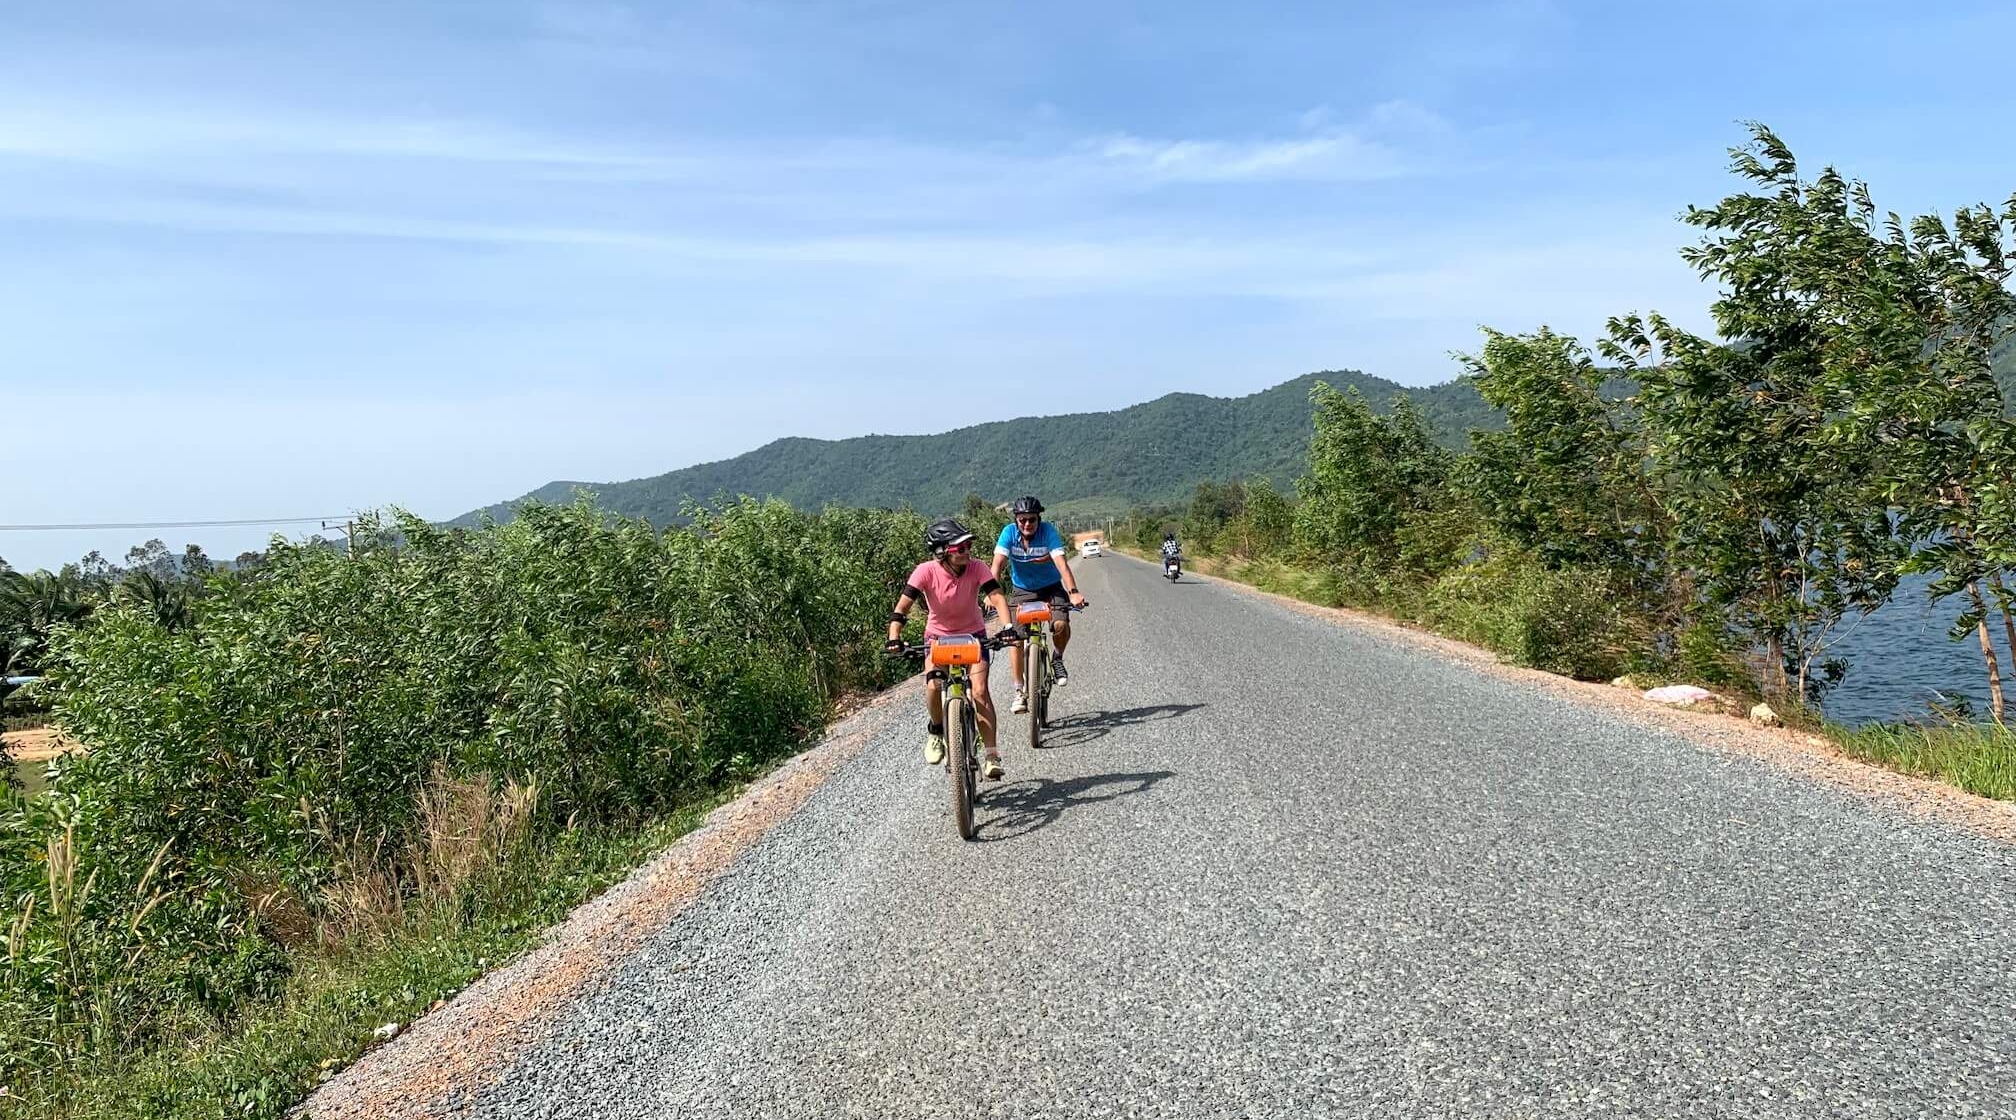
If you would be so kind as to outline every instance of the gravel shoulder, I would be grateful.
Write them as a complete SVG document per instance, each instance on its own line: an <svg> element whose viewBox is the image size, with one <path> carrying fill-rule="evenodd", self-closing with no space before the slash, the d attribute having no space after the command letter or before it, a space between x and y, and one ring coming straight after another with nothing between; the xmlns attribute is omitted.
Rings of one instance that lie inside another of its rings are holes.
<svg viewBox="0 0 2016 1120"><path fill-rule="evenodd" d="M545 1037L565 1006L591 992L768 831L800 808L824 780L917 704L920 688L912 681L866 703L833 727L825 739L756 782L739 798L714 810L707 820L617 886L577 908L536 950L480 979L439 1010L416 1021L390 1044L369 1052L321 1088L302 1106L301 1113L317 1120L383 1120L440 1115L496 1079L518 1053Z"/></svg>
<svg viewBox="0 0 2016 1120"><path fill-rule="evenodd" d="M2005 843L2016 843L2016 804L1983 797L1938 781L1891 770L1844 753L1825 737L1791 729L1756 726L1737 716L1674 708L1645 700L1638 692L1505 663L1487 650L1365 611L1316 605L1213 575L1193 577L1297 612L1377 633L1481 672L1542 689L1569 702L1607 712L1646 728L1675 733L1691 744L1756 757L1785 770L1863 795L1887 808L1904 810ZM1153 563L1123 553L1123 559L1153 570Z"/></svg>

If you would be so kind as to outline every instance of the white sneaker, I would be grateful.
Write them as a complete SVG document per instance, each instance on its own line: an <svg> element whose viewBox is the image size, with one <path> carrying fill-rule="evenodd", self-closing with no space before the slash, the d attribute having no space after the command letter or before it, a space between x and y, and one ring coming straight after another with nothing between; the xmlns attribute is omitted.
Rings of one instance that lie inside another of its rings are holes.
<svg viewBox="0 0 2016 1120"><path fill-rule="evenodd" d="M1028 710L1028 703L1024 689L1017 688L1014 693L1011 709L1011 714L1025 714Z"/></svg>

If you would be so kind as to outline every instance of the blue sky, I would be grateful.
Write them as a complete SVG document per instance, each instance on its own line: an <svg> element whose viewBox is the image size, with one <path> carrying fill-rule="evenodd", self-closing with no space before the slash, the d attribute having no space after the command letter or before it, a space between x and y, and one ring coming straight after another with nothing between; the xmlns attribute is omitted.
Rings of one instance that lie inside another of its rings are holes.
<svg viewBox="0 0 2016 1120"><path fill-rule="evenodd" d="M1479 325L1594 334L1607 314L1655 307L1699 325L1707 296L1677 259L1683 207L1726 194L1725 153L1751 117L1771 122L1804 158L1870 178L1882 205L1909 212L2002 197L2016 189L2016 153L2003 143L2015 98L1991 52L2009 28L1995 4L1595 4L1561 0L1324 4L1092 4L351 2L319 5L183 0L172 3L13 4L0 17L0 523L311 516L391 503L442 517L561 478L624 479L731 455L780 436L940 430L989 418L1116 407L1177 390L1243 395L1312 369L1351 367L1417 384L1448 379ZM147 533L0 534L0 554L19 567L56 564L93 546L117 553ZM251 530L164 532L228 556L263 539Z"/></svg>

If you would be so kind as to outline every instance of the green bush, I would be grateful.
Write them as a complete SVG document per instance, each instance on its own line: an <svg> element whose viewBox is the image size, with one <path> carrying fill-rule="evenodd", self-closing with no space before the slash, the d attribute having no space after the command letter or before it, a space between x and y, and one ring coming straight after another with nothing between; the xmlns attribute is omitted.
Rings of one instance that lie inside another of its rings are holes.
<svg viewBox="0 0 2016 1120"><path fill-rule="evenodd" d="M1645 646L1649 636L1647 625L1629 609L1629 596L1621 595L1607 572L1595 569L1544 569L1531 557L1514 550L1499 550L1481 561L1449 571L1428 589L1423 605L1424 621L1445 632L1493 650L1514 663L1585 679L1610 679L1624 668L1628 657Z"/></svg>
<svg viewBox="0 0 2016 1120"><path fill-rule="evenodd" d="M667 533L582 505L525 507L510 525L447 532L407 516L361 527L354 552L277 543L256 574L216 577L172 630L140 602L109 602L89 622L54 631L49 660L56 720L90 752L64 759L46 796L0 795L0 875L11 934L0 976L0 1084L92 1064L271 995L285 980L288 945L357 933L360 914L400 915L440 877L438 833L420 818L462 805L494 817L493 788L518 797L525 832L536 839L571 820L645 820L749 775L818 733L837 694L891 681L876 626L919 553L920 519L908 513L837 510L810 516L780 504L742 501Z"/></svg>

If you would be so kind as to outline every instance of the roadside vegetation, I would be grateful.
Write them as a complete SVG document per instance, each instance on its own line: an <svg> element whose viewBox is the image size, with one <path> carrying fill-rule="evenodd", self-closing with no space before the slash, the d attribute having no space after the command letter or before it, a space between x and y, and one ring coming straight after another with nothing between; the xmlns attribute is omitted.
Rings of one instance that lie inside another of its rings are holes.
<svg viewBox="0 0 2016 1120"><path fill-rule="evenodd" d="M1404 395L1381 412L1356 392L1317 384L1309 458L1291 497L1263 477L1200 485L1182 506L1136 509L1118 536L1152 555L1165 528L1179 530L1188 552L1221 560L1225 575L1313 602L1375 610L1489 648L1513 662L1588 680L1683 681L1743 697L1763 697L1793 722L1821 723L1811 706L1846 670L1837 645L1855 621L1890 598L1906 574L1927 575L1930 596L1959 606L1952 638L1977 644L1991 710L1894 728L1834 729L1837 740L1859 755L1995 797L2011 797L2016 741L2005 727L2005 672L1990 630L2016 640L2010 569L2016 564L2016 426L1994 372L2016 329L2016 202L1907 219L1878 211L1867 186L1829 168L1807 180L1782 141L1760 126L1732 165L1744 188L1686 219L1702 233L1681 255L1721 292L1712 309L1719 339L1697 336L1657 313L1619 315L1594 347L1543 328L1527 335L1486 330L1480 351L1462 358L1466 381L1505 418L1502 430L1473 430L1466 449L1450 451Z"/></svg>
<svg viewBox="0 0 2016 1120"><path fill-rule="evenodd" d="M819 515L748 501L691 515L671 532L609 516L591 505L526 507L511 525L445 531L404 515L361 524L350 548L277 543L255 563L173 584L172 610L127 575L103 589L80 582L76 608L35 631L39 694L56 723L88 749L58 760L47 792L0 798L0 884L6 945L0 984L0 1107L25 1116L278 1116L386 1022L401 1022L462 985L688 826L702 808L820 735L836 697L895 680L874 627L915 558L922 526L913 514L851 510Z"/></svg>

